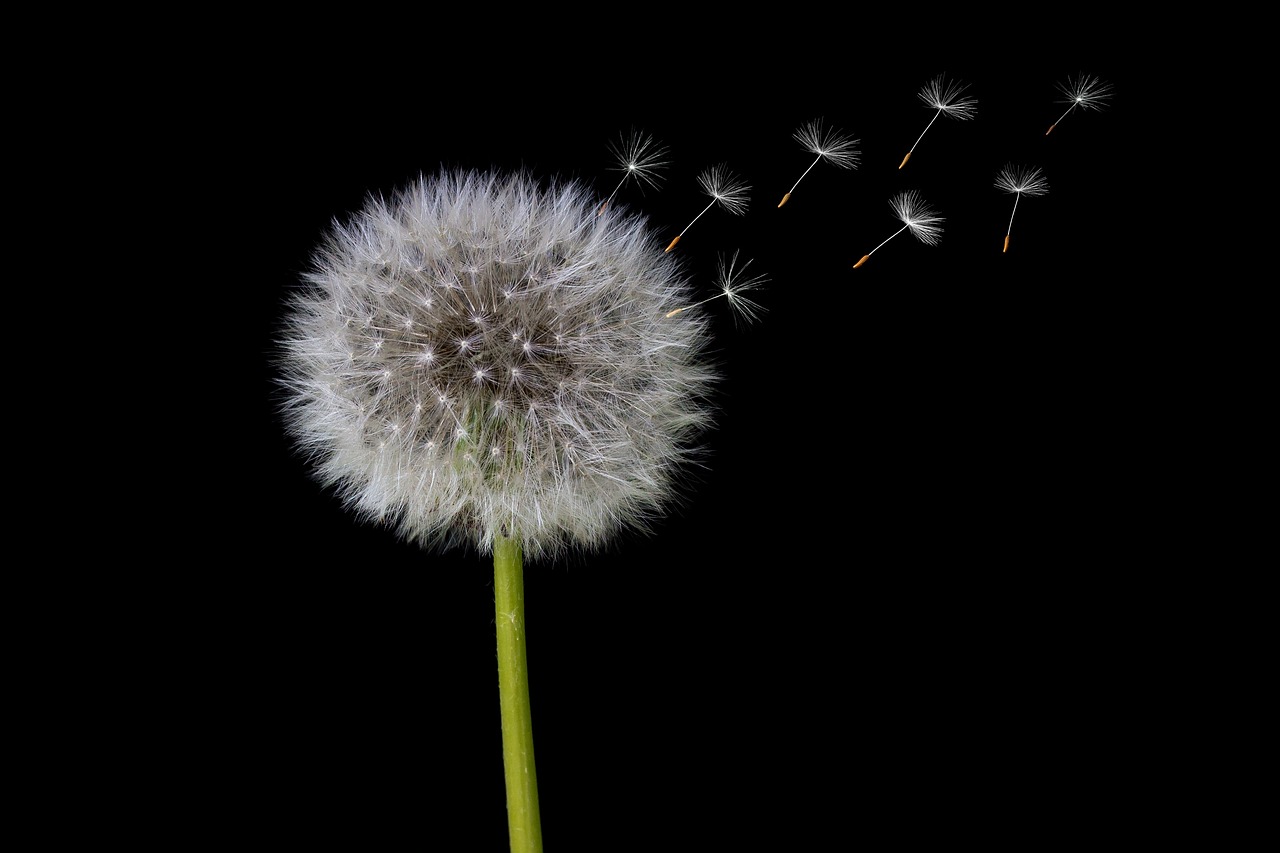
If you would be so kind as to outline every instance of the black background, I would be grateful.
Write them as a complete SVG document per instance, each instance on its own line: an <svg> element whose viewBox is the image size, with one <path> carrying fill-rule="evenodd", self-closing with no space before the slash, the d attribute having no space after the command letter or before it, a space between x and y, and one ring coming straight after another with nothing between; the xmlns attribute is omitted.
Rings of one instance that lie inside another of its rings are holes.
<svg viewBox="0 0 1280 853"><path fill-rule="evenodd" d="M1121 800L1136 724L1128 705L1136 649L1118 612L1135 581L1114 575L1109 534L1126 523L1123 424L1133 386L1115 367L1131 272L1117 201L1128 135L1126 79L1105 51L1010 57L993 67L977 49L934 56L907 50L875 61L834 35L799 45L785 32L752 44L663 38L642 49L609 41L512 53L507 43L474 42L373 63L320 47L295 53L228 89L210 129L235 156L224 186L236 215L225 240L252 260L232 278L247 371L228 387L236 450L219 476L217 520L192 534L223 566L194 582L207 636L187 657L207 684L204 761L236 773L227 814L266 817L279 840L350 838L349 849L502 851L506 840L490 562L473 552L426 553L353 516L314 482L279 425L273 358L285 302L329 224L419 175L445 168L526 168L538 177L576 177L607 195L618 179L608 145L634 127L668 146L670 163L659 190L627 185L617 200L648 216L659 251L706 203L695 176L722 162L752 185L747 214L708 210L677 246L695 286L711 294L718 257L737 251L770 280L756 296L768 311L753 327L736 327L723 301L711 302L723 375L704 468L692 472L679 504L650 531L624 534L603 551L526 564L527 635L542 822L548 850L678 849L833 849L833 838L1036 842L1086 833ZM781 210L776 204L813 159L791 137L797 126L817 117L860 140L861 166L850 172L819 162ZM914 188L947 220L936 247L901 233L856 271L851 265L899 228L888 199ZM968 84L978 110L973 120L937 119L902 170L897 166L933 116L916 93L941 72ZM1042 167L1051 192L1020 202L1008 253L1001 250L1014 198L992 184L1008 162ZM1115 85L1105 111L1074 111L1046 137L1064 108L1056 85L1083 71ZM1108 778L1079 784L1104 759Z"/></svg>

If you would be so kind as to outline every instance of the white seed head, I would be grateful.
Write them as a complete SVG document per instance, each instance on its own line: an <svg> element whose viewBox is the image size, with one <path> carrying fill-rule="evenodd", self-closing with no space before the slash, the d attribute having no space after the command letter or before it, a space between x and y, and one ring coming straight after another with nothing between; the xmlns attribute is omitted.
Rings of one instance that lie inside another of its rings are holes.
<svg viewBox="0 0 1280 853"><path fill-rule="evenodd" d="M856 169L861 161L858 146L860 140L843 134L834 129L824 129L822 119L816 119L802 126L793 133L793 138L806 149L821 158L840 168L849 169Z"/></svg>
<svg viewBox="0 0 1280 853"><path fill-rule="evenodd" d="M1029 196L1038 196L1046 194L1049 190L1049 185L1040 168L1036 167L1025 167L1012 164L1007 164L998 174L994 186L1004 191Z"/></svg>
<svg viewBox="0 0 1280 853"><path fill-rule="evenodd" d="M917 95L927 106L941 111L950 117L963 120L973 118L976 114L977 99L972 97L961 97L969 85L946 79L946 75L939 75L926 84Z"/></svg>
<svg viewBox="0 0 1280 853"><path fill-rule="evenodd" d="M1069 103L1085 109L1101 110L1113 93L1112 85L1102 82L1097 76L1081 74L1073 78L1069 78L1066 82L1058 84L1058 88L1063 96L1057 100L1062 103Z"/></svg>
<svg viewBox="0 0 1280 853"><path fill-rule="evenodd" d="M690 443L711 423L707 397L717 376L705 360L709 325L698 317L666 318L667 307L687 301L691 289L679 262L658 249L642 216L597 212L588 188L572 181L543 186L527 175L447 171L415 181L389 200L374 198L348 222L334 224L291 302L279 348L285 424L322 483L333 488L359 516L387 521L405 538L428 547L470 545L486 553L497 535L516 537L528 557L548 556L564 548L597 546L625 527L644 527L674 499L684 465L698 450Z"/></svg>
<svg viewBox="0 0 1280 853"><path fill-rule="evenodd" d="M941 223L945 220L926 204L917 191L913 190L898 194L889 201L896 217L906 225L915 236L927 245L936 245L943 230Z"/></svg>
<svg viewBox="0 0 1280 853"><path fill-rule="evenodd" d="M704 192L711 197L729 212L736 215L743 215L748 210L750 185L730 171L726 164L720 164L709 168L700 173L697 179Z"/></svg>

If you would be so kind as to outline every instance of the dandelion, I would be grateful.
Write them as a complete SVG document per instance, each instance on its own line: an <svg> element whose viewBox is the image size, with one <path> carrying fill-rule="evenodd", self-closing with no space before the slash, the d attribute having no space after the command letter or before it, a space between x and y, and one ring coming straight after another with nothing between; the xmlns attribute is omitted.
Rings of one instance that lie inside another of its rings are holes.
<svg viewBox="0 0 1280 853"><path fill-rule="evenodd" d="M852 267L856 269L863 265L873 253L899 234L908 229L920 240L927 245L936 245L943 230L941 224L945 219L927 206L916 190L899 193L890 200L890 205L896 217L904 223L903 227L865 255Z"/></svg>
<svg viewBox="0 0 1280 853"><path fill-rule="evenodd" d="M656 143L651 136L633 130L630 135L612 143L609 148L617 160L614 169L623 172L622 177L610 195L599 207L598 214L602 214L621 188L630 180L634 179L642 185L646 184L656 188L663 178L659 173L667 164L664 159L669 149Z"/></svg>
<svg viewBox="0 0 1280 853"><path fill-rule="evenodd" d="M702 411L694 402L708 378L694 360L700 329L659 322L662 314L691 291L670 259L650 251L650 232L643 218L616 213L583 221L579 207L587 190L574 182L541 189L529 176L445 172L413 183L392 201L371 200L351 222L335 225L293 305L285 350L288 424L326 485L331 485L364 517L390 522L405 538L430 548L468 543L487 554L497 537L517 538L527 554L552 556L568 545L598 546L624 521L638 521L666 499L681 453L676 447ZM459 461L493 445L501 449L501 461L467 466ZM664 389L677 387L689 400L669 398Z"/></svg>
<svg viewBox="0 0 1280 853"><path fill-rule="evenodd" d="M1030 197L1045 195L1049 190L1047 179L1043 175L1041 169L1016 166L1008 163L997 175L995 186L1001 190L1015 194L1015 201L1009 222L1002 252L1007 252L1014 215L1016 215L1017 205L1023 195Z"/></svg>
<svg viewBox="0 0 1280 853"><path fill-rule="evenodd" d="M762 305L743 295L759 288L769 280L763 275L747 277L745 272L753 260L748 260L741 268L737 268L738 255L736 251L727 263L722 255L719 259L718 268L718 293L699 302L667 312L664 317L670 318L719 298L725 298L730 304L735 320L741 323L749 324L757 320L765 310Z"/></svg>
<svg viewBox="0 0 1280 853"><path fill-rule="evenodd" d="M748 184L729 171L725 163L705 169L697 179L704 192L712 199L670 243L664 251L670 252L693 224L714 205L720 203L730 214L743 215L748 207L750 188Z"/></svg>
<svg viewBox="0 0 1280 853"><path fill-rule="evenodd" d="M462 546L493 554L500 695L511 849L531 852L541 848L524 638L523 565L525 557L551 556L566 548L599 546L625 527L645 527L673 499L696 435L711 423L707 395L717 376L706 360L710 324L696 316L674 324L662 316L669 306L689 300L690 288L674 258L659 251L645 220L637 215L596 213L593 192L576 181L541 185L524 173L447 171L415 181L388 200L372 198L353 219L333 226L290 304L279 346L284 424L318 479L360 517L385 521L403 538L429 548Z"/></svg>
<svg viewBox="0 0 1280 853"><path fill-rule="evenodd" d="M917 97L936 111L933 117L901 162L899 169L903 168L918 144L937 118L944 114L959 120L972 119L976 114L977 99L970 97L961 97L968 86L954 81L948 81L945 75L939 75L924 86Z"/></svg>
<svg viewBox="0 0 1280 853"><path fill-rule="evenodd" d="M792 136L803 147L815 155L814 160L778 204L779 209L786 203L799 184L818 162L825 159L836 167L846 169L856 169L859 163L860 155L857 148L859 140L841 134L833 129L823 130L821 118L799 127Z"/></svg>
<svg viewBox="0 0 1280 853"><path fill-rule="evenodd" d="M1074 79L1070 78L1064 83L1057 84L1064 97L1058 99L1058 103L1070 103L1069 107L1046 131L1046 137L1077 105L1083 109L1101 110L1112 94L1112 87L1095 76L1081 74Z"/></svg>

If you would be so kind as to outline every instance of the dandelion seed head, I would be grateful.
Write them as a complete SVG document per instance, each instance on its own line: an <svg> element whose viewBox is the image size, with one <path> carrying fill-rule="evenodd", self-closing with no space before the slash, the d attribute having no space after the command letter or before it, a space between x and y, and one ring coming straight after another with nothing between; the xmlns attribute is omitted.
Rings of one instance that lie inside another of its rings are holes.
<svg viewBox="0 0 1280 853"><path fill-rule="evenodd" d="M1040 168L1007 164L998 174L994 186L1004 191L1029 196L1040 196L1048 193L1049 189L1048 182Z"/></svg>
<svg viewBox="0 0 1280 853"><path fill-rule="evenodd" d="M320 481L364 519L383 519L404 538L430 548L466 546L487 554L496 536L515 536L528 557L549 556L566 548L598 546L624 528L646 527L675 499L699 434L711 424L708 396L717 376L706 360L710 325L702 318L664 319L663 307L687 300L692 290L680 262L659 250L643 217L613 212L601 216L588 188L576 182L539 183L525 173L447 171L417 180L389 199L376 198L327 233L289 305L278 344L282 416L290 435Z"/></svg>
<svg viewBox="0 0 1280 853"><path fill-rule="evenodd" d="M944 218L930 208L917 191L911 190L896 195L889 202L896 217L919 239L927 245L934 245L938 243L943 229Z"/></svg>
<svg viewBox="0 0 1280 853"><path fill-rule="evenodd" d="M929 107L940 111L952 118L964 120L973 118L976 114L977 98L962 96L969 86L950 79L944 74L940 75L927 82L917 96Z"/></svg>

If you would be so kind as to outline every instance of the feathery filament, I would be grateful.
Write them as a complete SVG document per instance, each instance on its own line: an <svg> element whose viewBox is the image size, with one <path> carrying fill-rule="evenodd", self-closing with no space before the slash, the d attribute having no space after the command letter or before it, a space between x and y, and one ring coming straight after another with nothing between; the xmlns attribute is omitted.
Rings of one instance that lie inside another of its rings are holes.
<svg viewBox="0 0 1280 853"><path fill-rule="evenodd" d="M748 260L741 268L737 267L738 251L727 262L722 255L718 261L718 273L717 284L720 291L712 296L690 305L667 312L664 316L670 318L720 298L725 298L730 304L735 321L745 325L756 321L765 309L758 303L743 294L758 289L769 280L764 275L746 276L746 271L753 260Z"/></svg>
<svg viewBox="0 0 1280 853"><path fill-rule="evenodd" d="M935 114L905 156L899 166L899 170L903 168L922 139L939 116L944 115L960 120L972 119L976 114L977 99L962 95L969 85L950 80L943 73L926 83L917 96L921 100L929 107L935 110Z"/></svg>
<svg viewBox="0 0 1280 853"><path fill-rule="evenodd" d="M911 190L899 194L890 199L890 205L896 218L903 222L903 226L862 257L852 267L856 269L864 265L872 254L907 229L926 245L936 245L943 230L942 223L945 219L926 204L917 191Z"/></svg>
<svg viewBox="0 0 1280 853"><path fill-rule="evenodd" d="M616 165L612 168L622 172L622 177L611 193L601 204L597 212L601 215L625 184L634 179L638 184L656 187L662 182L661 170L668 164L664 158L669 150L665 147L655 142L652 136L632 130L630 135L610 144L610 150L615 155Z"/></svg>
<svg viewBox="0 0 1280 853"><path fill-rule="evenodd" d="M1046 136L1076 107L1087 110L1101 110L1113 94L1112 86L1091 75L1081 74L1057 85L1063 96L1057 100L1061 103L1069 103L1068 109L1046 130Z"/></svg>
<svg viewBox="0 0 1280 853"><path fill-rule="evenodd" d="M1009 244L1013 219L1016 214L1018 203L1022 196L1042 196L1049 191L1048 183L1040 168L1019 166L1008 163L998 174L995 181L995 186L1003 191L1015 194L1015 201L1006 232L1002 252L1007 252Z"/></svg>
<svg viewBox="0 0 1280 853"><path fill-rule="evenodd" d="M718 164L707 169L698 175L698 182L703 191L711 200L668 245L664 252L670 252L694 223L713 206L719 204L732 214L741 216L748 209L750 186L743 180L729 170L726 164Z"/></svg>
<svg viewBox="0 0 1280 853"><path fill-rule="evenodd" d="M847 169L857 169L861 155L858 149L859 140L845 135L834 129L824 129L822 119L816 119L798 128L793 134L793 138L803 147L815 155L814 159L793 185L784 195L778 205L779 209L786 204L797 187L819 161L825 160L838 168Z"/></svg>

